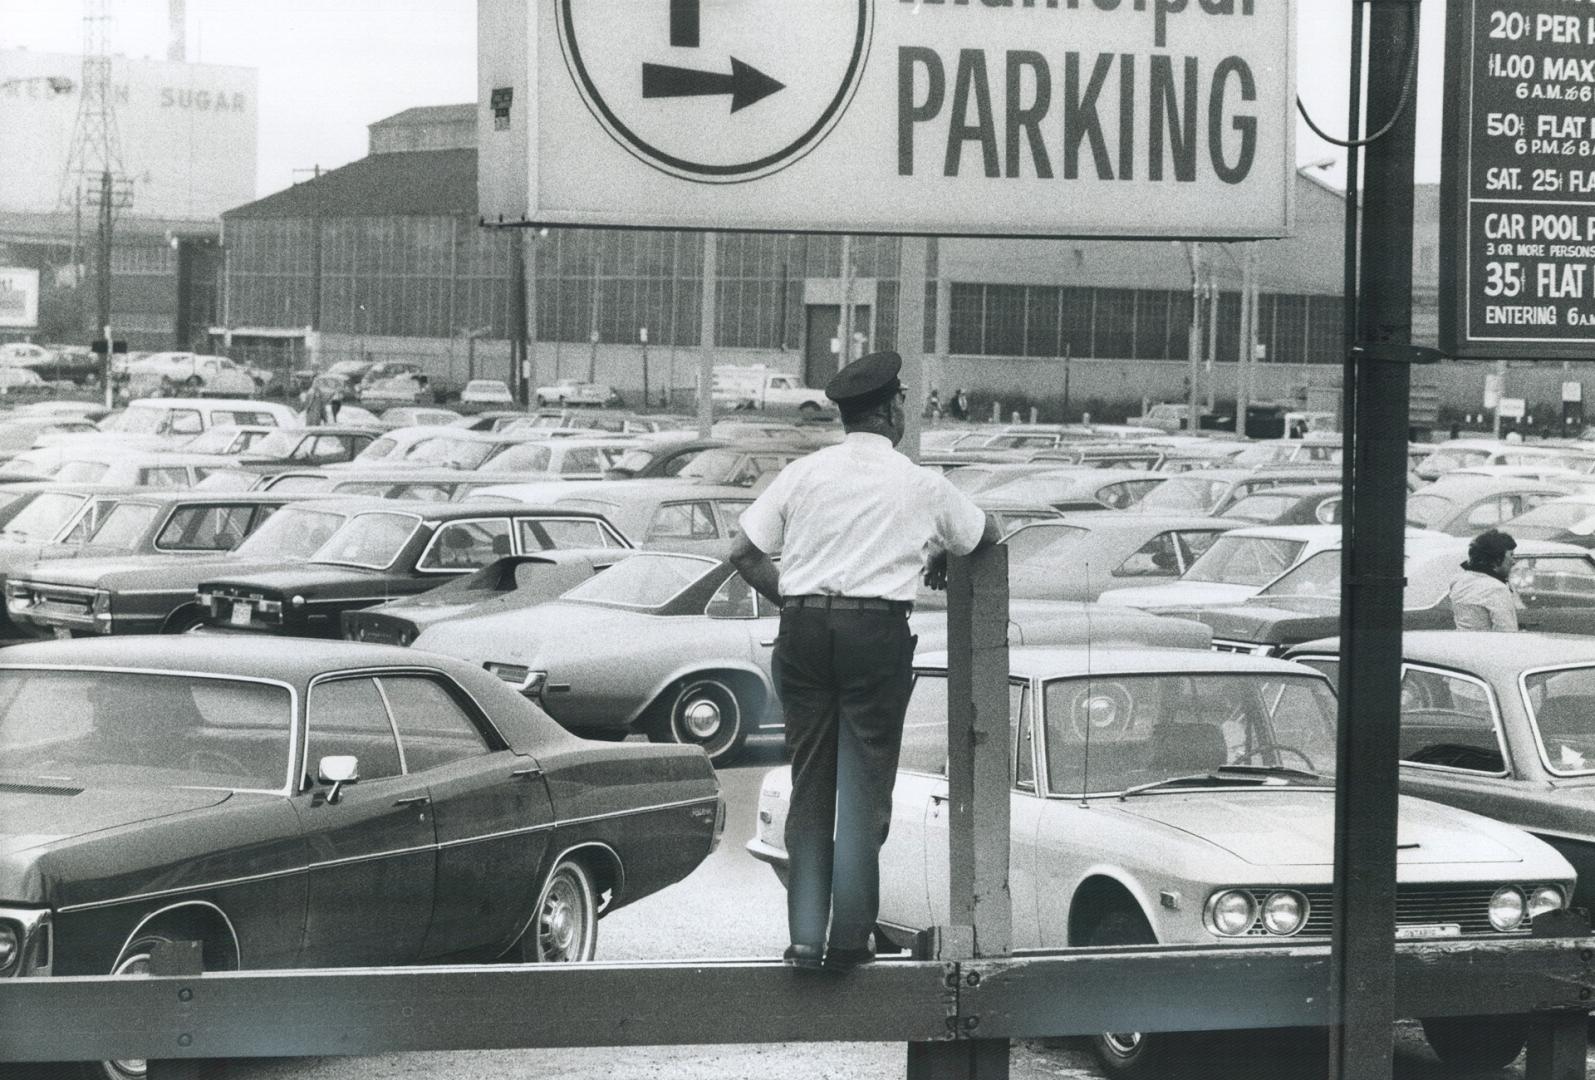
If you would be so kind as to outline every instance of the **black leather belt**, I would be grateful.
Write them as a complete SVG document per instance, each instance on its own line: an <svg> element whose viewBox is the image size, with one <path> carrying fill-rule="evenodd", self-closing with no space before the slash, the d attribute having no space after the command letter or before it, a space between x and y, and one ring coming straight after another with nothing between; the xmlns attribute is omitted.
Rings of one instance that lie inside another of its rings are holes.
<svg viewBox="0 0 1595 1080"><path fill-rule="evenodd" d="M906 616L912 612L913 602L873 598L865 598L818 594L783 597L783 609L808 608L830 610L854 610L887 612Z"/></svg>

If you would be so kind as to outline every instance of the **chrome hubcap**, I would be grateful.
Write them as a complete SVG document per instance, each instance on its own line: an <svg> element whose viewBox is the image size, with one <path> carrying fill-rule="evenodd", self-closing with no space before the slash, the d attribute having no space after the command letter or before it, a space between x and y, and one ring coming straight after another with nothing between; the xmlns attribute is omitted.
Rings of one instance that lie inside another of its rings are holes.
<svg viewBox="0 0 1595 1080"><path fill-rule="evenodd" d="M1103 1040L1109 1050L1118 1056L1125 1057L1132 1056L1138 1049L1142 1040L1142 1035L1138 1032L1108 1032L1103 1034Z"/></svg>
<svg viewBox="0 0 1595 1080"><path fill-rule="evenodd" d="M104 1062L106 1075L114 1080L134 1080L145 1077L147 1073L146 1059L115 1059ZM114 975L148 976L150 972L150 957L146 954L137 954L126 959L113 971Z"/></svg>
<svg viewBox="0 0 1595 1080"><path fill-rule="evenodd" d="M579 952L583 945L584 931L583 922L584 916L577 886L567 878L561 877L552 884L542 912L539 933L542 957L546 960L563 961L579 958Z"/></svg>
<svg viewBox="0 0 1595 1080"><path fill-rule="evenodd" d="M694 738L707 739L715 735L721 726L722 716L720 709L713 702L706 699L700 699L690 704L684 711L685 724Z"/></svg>

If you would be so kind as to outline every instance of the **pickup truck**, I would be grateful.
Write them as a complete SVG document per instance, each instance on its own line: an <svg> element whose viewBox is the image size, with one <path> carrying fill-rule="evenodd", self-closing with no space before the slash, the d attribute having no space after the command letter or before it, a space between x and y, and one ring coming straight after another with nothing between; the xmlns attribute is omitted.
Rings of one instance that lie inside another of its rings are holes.
<svg viewBox="0 0 1595 1080"><path fill-rule="evenodd" d="M715 368L712 396L715 403L735 408L778 409L796 409L807 416L829 411L833 407L822 391L806 387L798 376L757 366L722 365Z"/></svg>
<svg viewBox="0 0 1595 1080"><path fill-rule="evenodd" d="M616 392L607 384L591 383L571 378L557 380L553 385L537 387L535 391L535 402L538 407L546 407L556 405L585 405L606 406L619 401Z"/></svg>

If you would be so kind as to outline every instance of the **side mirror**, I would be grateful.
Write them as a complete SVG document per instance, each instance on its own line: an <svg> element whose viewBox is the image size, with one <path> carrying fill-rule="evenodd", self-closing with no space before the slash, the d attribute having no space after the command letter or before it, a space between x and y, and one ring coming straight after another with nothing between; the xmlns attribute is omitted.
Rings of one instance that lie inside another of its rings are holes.
<svg viewBox="0 0 1595 1080"><path fill-rule="evenodd" d="M358 782L359 777L357 756L349 755L330 755L320 758L318 765L318 779L321 783L333 785L326 796L326 802L330 804L338 802L342 786Z"/></svg>

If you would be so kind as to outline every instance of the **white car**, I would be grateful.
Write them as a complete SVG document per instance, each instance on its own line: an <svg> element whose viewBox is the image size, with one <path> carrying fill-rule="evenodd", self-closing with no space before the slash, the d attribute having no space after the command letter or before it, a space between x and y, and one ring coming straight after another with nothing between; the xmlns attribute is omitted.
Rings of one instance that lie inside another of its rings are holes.
<svg viewBox="0 0 1595 1080"><path fill-rule="evenodd" d="M1263 658L1151 648L1016 648L1010 652L1010 891L1014 948L1170 944L1224 947L1263 942L1328 942L1331 931L1337 704L1330 682L1310 667ZM1509 940L1529 936L1535 916L1566 906L1576 879L1571 865L1547 843L1505 823L1405 796L1400 800L1397 863L1397 939ZM888 836L881 855L878 935L906 948L917 931L949 923L948 686L945 656L920 655L908 708ZM1425 1032L1436 1053L1450 1062L1482 1067L1481 1035L1510 1062L1524 1045L1522 1017L1426 1019ZM1114 1032L1094 1038L1095 1052L1116 1076L1146 1076L1174 1064L1189 1045L1178 1035ZM782 766L763 777L750 853L786 877L790 770ZM1191 1003L1193 1017L1213 1004Z"/></svg>
<svg viewBox="0 0 1595 1080"><path fill-rule="evenodd" d="M461 392L460 401L464 403L506 405L515 405L515 400L507 384L500 380L482 379L474 379L469 381Z"/></svg>
<svg viewBox="0 0 1595 1080"><path fill-rule="evenodd" d="M535 391L535 403L539 408L557 405L590 405L605 406L617 400L618 396L612 388L606 384L587 382L572 378L562 378L551 385L538 387Z"/></svg>
<svg viewBox="0 0 1595 1080"><path fill-rule="evenodd" d="M1342 533L1340 525L1304 525L1296 526L1263 526L1234 529L1215 540L1177 580L1161 584L1105 590L1100 596L1100 603L1152 610L1231 603L1245 600L1305 559L1339 543Z"/></svg>
<svg viewBox="0 0 1595 1080"><path fill-rule="evenodd" d="M225 357L173 351L156 353L127 365L130 387L135 394L142 388L158 389L162 386L184 386L217 395L248 396L257 392L258 385L250 373Z"/></svg>

